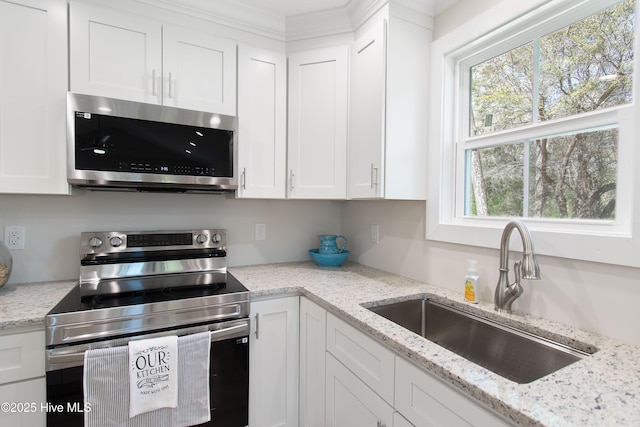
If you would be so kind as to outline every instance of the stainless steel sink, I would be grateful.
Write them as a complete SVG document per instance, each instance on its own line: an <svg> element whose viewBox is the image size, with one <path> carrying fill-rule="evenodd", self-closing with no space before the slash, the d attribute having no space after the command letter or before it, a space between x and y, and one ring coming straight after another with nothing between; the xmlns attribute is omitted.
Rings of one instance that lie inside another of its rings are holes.
<svg viewBox="0 0 640 427"><path fill-rule="evenodd" d="M431 300L422 298L368 308L372 311L481 366L508 379L522 384L534 381L588 356L587 353L544 338L449 307Z"/></svg>

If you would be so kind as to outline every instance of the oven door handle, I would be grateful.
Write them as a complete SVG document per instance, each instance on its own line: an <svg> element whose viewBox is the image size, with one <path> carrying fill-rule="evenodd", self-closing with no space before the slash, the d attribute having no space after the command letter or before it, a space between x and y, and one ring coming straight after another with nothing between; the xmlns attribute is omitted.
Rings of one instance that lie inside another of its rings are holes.
<svg viewBox="0 0 640 427"><path fill-rule="evenodd" d="M92 349L91 344L82 344L73 346L50 349L46 351L47 355L46 360L46 370L48 371L83 365L84 361L85 352ZM210 341L215 342L234 338L243 338L247 339L250 329L248 320L244 320L228 326L208 331L210 334ZM150 334L132 338L133 339L142 339L160 336L175 335L183 336L200 332L205 332L205 330L198 330L193 330L174 331L157 334ZM111 347L125 346L128 342L120 342L116 344ZM219 327L219 324L213 324L209 327L215 328ZM106 345L96 348L107 348L110 346Z"/></svg>

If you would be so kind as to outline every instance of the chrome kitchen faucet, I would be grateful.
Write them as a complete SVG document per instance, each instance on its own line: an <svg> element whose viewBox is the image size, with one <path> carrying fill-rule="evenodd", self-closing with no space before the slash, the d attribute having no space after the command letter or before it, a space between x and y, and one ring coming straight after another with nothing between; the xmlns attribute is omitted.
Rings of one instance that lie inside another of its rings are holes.
<svg viewBox="0 0 640 427"><path fill-rule="evenodd" d="M520 283L521 277L527 279L540 280L540 269L535 254L531 235L524 223L515 220L510 222L506 225L501 238L500 256L499 277L495 291L494 302L494 309L499 312L506 313L511 313L511 304L523 293L523 289ZM518 230L523 243L523 257L522 261L518 260L514 264L515 283L509 284L508 274L509 242L511 234L514 228Z"/></svg>

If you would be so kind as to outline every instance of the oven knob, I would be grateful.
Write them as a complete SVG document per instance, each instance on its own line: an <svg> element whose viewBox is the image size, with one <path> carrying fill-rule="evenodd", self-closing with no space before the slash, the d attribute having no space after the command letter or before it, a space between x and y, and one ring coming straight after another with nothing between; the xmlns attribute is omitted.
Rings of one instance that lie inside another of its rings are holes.
<svg viewBox="0 0 640 427"><path fill-rule="evenodd" d="M212 241L215 243L220 243L222 239L222 237L219 233L215 233L212 237Z"/></svg>
<svg viewBox="0 0 640 427"><path fill-rule="evenodd" d="M205 234L198 234L196 237L196 242L199 244L203 244L207 242L208 238L209 237Z"/></svg>
<svg viewBox="0 0 640 427"><path fill-rule="evenodd" d="M123 243L123 239L117 236L115 236L110 238L110 243L112 247L120 247Z"/></svg>
<svg viewBox="0 0 640 427"><path fill-rule="evenodd" d="M103 242L100 238L93 236L95 237L90 238L89 241L89 246L93 248L98 248L102 246Z"/></svg>

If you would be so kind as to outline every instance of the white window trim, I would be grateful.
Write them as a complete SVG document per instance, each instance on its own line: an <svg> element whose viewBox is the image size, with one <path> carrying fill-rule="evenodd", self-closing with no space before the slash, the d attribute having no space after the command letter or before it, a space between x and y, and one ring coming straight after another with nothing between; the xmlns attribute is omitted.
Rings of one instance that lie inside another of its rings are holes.
<svg viewBox="0 0 640 427"><path fill-rule="evenodd" d="M457 51L463 47L473 49L475 42L485 36L490 28L501 29L500 37L513 36L522 26L522 21L559 5L571 4L575 7L582 7L581 2L574 0L531 0L523 3L504 0L492 8L464 24L464 31L454 31L434 41L432 47L430 118L430 140L428 162L428 187L426 221L426 238L430 240L490 248L499 248L501 232L509 219L499 218L465 218L455 213L456 203L454 199L456 184L455 163L461 159L453 142L456 140L454 114L460 114L461 108L456 102L457 85L459 81L456 77L456 64L449 54ZM566 221L530 218L523 220L531 231L537 253L542 255L636 267L640 267L640 148L635 144L619 154L618 194L626 193L629 205L624 205L624 198L618 197L617 213L625 211L631 213L626 217L618 215L616 223L604 221L584 221L584 226L568 225ZM630 107L621 109L611 117L602 120L607 121L626 120L625 130L634 134L637 141L639 133L640 109L637 99ZM640 55L636 54L635 73L635 88L638 93L638 76L640 72ZM636 53L640 37L636 33ZM512 248L517 250L520 246L517 242ZM639 6L640 0L636 0L637 11ZM563 127L560 120L558 127Z"/></svg>

